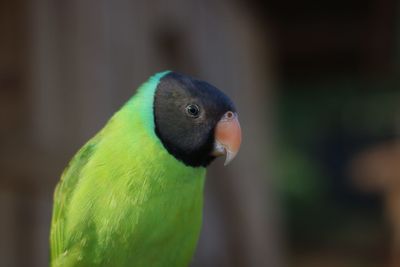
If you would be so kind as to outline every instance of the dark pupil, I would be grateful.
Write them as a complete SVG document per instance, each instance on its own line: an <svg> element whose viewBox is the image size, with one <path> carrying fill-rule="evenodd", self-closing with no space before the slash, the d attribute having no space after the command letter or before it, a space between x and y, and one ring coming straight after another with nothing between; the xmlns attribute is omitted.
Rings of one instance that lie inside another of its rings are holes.
<svg viewBox="0 0 400 267"><path fill-rule="evenodd" d="M188 105L187 108L186 108L189 115L194 117L198 116L199 112L199 110L197 106L195 105Z"/></svg>

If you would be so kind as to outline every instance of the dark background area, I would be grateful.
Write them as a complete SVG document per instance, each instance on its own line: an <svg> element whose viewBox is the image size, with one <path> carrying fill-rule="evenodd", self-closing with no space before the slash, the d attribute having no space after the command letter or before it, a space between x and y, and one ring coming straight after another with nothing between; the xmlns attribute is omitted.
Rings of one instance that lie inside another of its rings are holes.
<svg viewBox="0 0 400 267"><path fill-rule="evenodd" d="M101 128L114 111L128 99L139 85L154 73L166 69L174 69L211 82L230 95L238 107L244 135L242 150L233 163L225 169L218 160L211 168L207 182L203 231L192 266L286 266L363 267L400 266L400 144L398 140L400 120L400 54L400 8L398 0L343 1L241 1L237 0L207 1L81 1L0 1L0 266L46 266L48 257L48 235L54 187L64 166L80 146Z"/></svg>

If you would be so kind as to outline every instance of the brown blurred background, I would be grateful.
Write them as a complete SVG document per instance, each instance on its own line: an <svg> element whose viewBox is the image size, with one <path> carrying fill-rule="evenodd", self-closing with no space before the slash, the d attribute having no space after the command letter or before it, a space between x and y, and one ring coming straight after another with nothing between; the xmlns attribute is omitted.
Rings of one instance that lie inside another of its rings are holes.
<svg viewBox="0 0 400 267"><path fill-rule="evenodd" d="M2 0L0 6L0 267L48 266L48 239L53 191L64 166L81 145L98 131L116 109L128 99L139 85L155 72L172 69L209 81L228 93L236 103L240 114L244 137L241 153L229 167L223 169L219 160L212 166L207 180L205 214L202 236L192 266L345 267L400 267L400 31L400 2L392 0L279 0L232 0L206 1L186 0L159 1L130 0L8 1Z"/></svg>

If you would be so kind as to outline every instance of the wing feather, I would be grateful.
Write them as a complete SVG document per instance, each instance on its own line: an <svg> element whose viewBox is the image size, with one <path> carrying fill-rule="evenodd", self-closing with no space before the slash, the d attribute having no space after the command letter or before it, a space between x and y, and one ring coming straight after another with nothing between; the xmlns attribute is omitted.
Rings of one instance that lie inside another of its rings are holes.
<svg viewBox="0 0 400 267"><path fill-rule="evenodd" d="M72 196L81 177L82 170L90 160L96 149L97 142L95 140L91 140L80 149L67 166L62 175L60 181L56 187L54 195L53 213L51 222L50 245L51 266L64 251L65 245L65 229L66 213Z"/></svg>

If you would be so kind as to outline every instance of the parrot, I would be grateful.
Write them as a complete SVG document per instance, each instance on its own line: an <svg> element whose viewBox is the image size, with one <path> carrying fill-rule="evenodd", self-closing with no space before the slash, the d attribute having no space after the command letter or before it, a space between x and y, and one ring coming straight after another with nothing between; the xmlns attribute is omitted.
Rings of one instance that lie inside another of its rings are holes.
<svg viewBox="0 0 400 267"><path fill-rule="evenodd" d="M207 166L217 157L225 156L225 165L231 162L238 152L241 144L242 135L237 111L232 101L221 91L209 83L175 71L163 71L152 76L137 89L135 94L112 116L101 130L78 150L64 170L54 192L50 234L50 267L88 267L97 266L120 267L132 266L137 267L188 266L191 262L199 237L202 223L203 193Z"/></svg>

